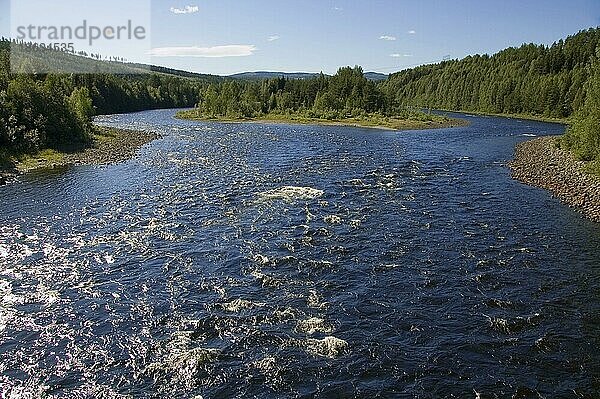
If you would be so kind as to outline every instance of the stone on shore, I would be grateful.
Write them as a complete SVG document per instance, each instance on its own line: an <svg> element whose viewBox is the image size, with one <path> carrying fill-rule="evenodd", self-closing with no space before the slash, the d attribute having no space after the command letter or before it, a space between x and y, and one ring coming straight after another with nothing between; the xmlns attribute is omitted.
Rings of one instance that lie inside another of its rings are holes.
<svg viewBox="0 0 600 399"><path fill-rule="evenodd" d="M596 222L600 222L600 177L585 172L585 162L576 160L569 151L559 148L557 144L558 137L541 137L533 140L518 144L516 148L515 159L509 163L513 178L526 184L548 190L566 204L575 208L588 218Z"/></svg>
<svg viewBox="0 0 600 399"><path fill-rule="evenodd" d="M139 131L120 129L110 129L99 127L99 131L107 135L105 139L96 139L93 146L80 152L70 153L65 154L64 159L64 163L70 165L104 165L121 163L134 157L140 148L159 137L157 133L150 131Z"/></svg>

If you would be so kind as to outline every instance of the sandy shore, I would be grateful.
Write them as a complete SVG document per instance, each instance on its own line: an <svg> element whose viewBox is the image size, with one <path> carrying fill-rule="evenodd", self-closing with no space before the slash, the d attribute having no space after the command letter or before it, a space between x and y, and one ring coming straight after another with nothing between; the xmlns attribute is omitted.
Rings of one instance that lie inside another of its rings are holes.
<svg viewBox="0 0 600 399"><path fill-rule="evenodd" d="M133 158L141 147L160 137L157 133L149 131L138 131L101 127L97 127L98 131L91 145L87 147L71 151L53 152L49 155L42 153L38 155L28 155L16 163L13 168L6 170L0 170L0 185L15 181L19 175L35 170L80 165L106 165L119 163Z"/></svg>
<svg viewBox="0 0 600 399"><path fill-rule="evenodd" d="M577 161L569 152L556 147L557 137L541 137L533 140L521 143L516 148L515 159L509 163L514 178L526 184L548 190L564 203L577 209L588 218L596 222L600 222L600 177L589 174L584 171L585 162Z"/></svg>

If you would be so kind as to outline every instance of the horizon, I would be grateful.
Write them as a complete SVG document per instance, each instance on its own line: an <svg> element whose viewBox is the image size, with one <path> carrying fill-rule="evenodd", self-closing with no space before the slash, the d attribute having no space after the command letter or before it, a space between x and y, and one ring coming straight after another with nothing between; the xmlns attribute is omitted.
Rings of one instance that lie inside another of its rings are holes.
<svg viewBox="0 0 600 399"><path fill-rule="evenodd" d="M448 4L439 4L433 1L419 2L380 0L368 3L355 0L337 0L298 2L279 4L271 0L238 3L232 0L174 1L154 0L151 4L151 57L153 65L199 73L226 76L246 72L317 73L334 74L339 67L361 65L365 71L387 74L422 65L479 54L493 54L506 48L531 43L549 46L560 39L600 25L600 3L589 0L577 0L568 4L560 1L533 1L526 4L512 0L502 3L465 0ZM0 35L10 36L9 0L0 0Z"/></svg>

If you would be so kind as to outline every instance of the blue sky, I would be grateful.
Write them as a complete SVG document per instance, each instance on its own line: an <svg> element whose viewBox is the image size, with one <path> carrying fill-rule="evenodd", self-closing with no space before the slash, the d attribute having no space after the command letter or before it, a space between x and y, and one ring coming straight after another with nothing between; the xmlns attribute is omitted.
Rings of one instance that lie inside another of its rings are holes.
<svg viewBox="0 0 600 399"><path fill-rule="evenodd" d="M362 65L366 70L390 73L407 67L440 60L447 56L457 58L476 53L493 53L503 48L529 42L548 44L584 29L600 25L600 0L543 1L507 0L502 1L470 0L421 1L407 0L279 0L152 0L152 31L153 63L202 73L223 74L260 70L324 72L332 73L342 65ZM8 32L6 11L0 10L2 33ZM4 8L9 0L0 0Z"/></svg>

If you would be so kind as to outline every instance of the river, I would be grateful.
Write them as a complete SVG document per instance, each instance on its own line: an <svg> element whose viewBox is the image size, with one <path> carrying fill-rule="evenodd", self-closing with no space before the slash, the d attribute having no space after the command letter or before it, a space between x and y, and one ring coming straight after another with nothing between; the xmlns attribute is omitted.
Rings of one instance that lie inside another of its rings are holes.
<svg viewBox="0 0 600 399"><path fill-rule="evenodd" d="M142 148L135 159L113 166L84 166L25 175L21 182L0 188L0 397L101 398L149 398L468 397L593 397L600 394L600 228L543 191L512 180L505 164L512 157L515 144L536 135L562 134L562 125L491 117L465 116L472 124L461 128L402 132L342 127L204 123L176 120L172 109L99 118L99 123L117 127L154 129L164 137Z"/></svg>

